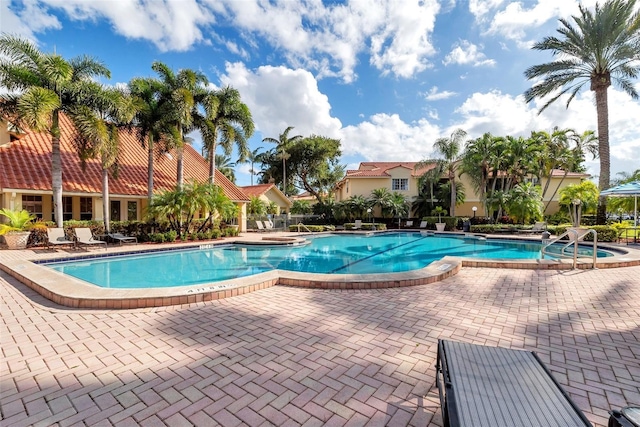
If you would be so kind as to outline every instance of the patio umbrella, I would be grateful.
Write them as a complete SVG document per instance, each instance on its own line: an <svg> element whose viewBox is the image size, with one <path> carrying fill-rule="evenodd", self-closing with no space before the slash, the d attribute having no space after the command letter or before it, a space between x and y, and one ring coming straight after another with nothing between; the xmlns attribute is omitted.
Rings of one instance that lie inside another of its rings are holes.
<svg viewBox="0 0 640 427"><path fill-rule="evenodd" d="M612 187L599 193L604 196L621 197L627 197L634 196L634 223L637 227L638 223L637 214L638 213L637 204L637 199L640 194L640 181L633 181L631 182Z"/></svg>

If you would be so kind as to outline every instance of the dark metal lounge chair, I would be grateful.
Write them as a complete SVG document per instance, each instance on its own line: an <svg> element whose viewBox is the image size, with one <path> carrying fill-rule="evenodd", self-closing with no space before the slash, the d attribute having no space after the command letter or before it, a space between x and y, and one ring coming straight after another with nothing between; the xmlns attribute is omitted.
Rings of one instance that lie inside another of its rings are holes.
<svg viewBox="0 0 640 427"><path fill-rule="evenodd" d="M535 352L469 344L451 341L439 340L438 347L436 381L439 392L445 426L484 427L510 427L533 426L558 427L583 427L592 425L557 382Z"/></svg>
<svg viewBox="0 0 640 427"><path fill-rule="evenodd" d="M137 238L135 237L130 236L126 236L120 233L109 233L108 236L112 241L117 242L121 245L124 243L137 243Z"/></svg>

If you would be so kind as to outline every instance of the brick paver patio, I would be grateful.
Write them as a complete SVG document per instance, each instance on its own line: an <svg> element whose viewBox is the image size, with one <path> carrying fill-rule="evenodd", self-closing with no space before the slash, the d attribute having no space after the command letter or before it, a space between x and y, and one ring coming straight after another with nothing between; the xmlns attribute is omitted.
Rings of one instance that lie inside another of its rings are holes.
<svg viewBox="0 0 640 427"><path fill-rule="evenodd" d="M228 299L196 305L120 311L74 310L54 305L0 271L1 309L1 386L0 407L3 426L49 425L238 426L340 425L441 426L440 406L434 386L437 339L443 337L475 343L535 350L595 426L606 426L609 409L640 403L640 267L588 271L543 271L465 268L456 276L431 285L371 291L340 291L276 287Z"/></svg>

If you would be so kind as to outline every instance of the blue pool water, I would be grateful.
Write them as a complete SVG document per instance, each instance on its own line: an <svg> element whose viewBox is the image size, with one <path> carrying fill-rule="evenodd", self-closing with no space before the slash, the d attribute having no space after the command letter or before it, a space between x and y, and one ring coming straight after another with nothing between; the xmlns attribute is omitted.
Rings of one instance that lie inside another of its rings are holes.
<svg viewBox="0 0 640 427"><path fill-rule="evenodd" d="M541 244L536 242L525 242L486 240L458 237L445 237L409 232L395 232L370 235L324 235L310 238L310 244L303 246L273 246L269 247L234 245L204 249L175 250L135 255L117 256L44 264L51 268L102 287L117 288L141 288L195 285L240 277L278 269L305 272L337 274L368 274L398 272L419 269L447 255L472 258L511 259L541 259ZM581 255L590 256L591 250L581 248ZM611 256L608 252L598 250L598 257Z"/></svg>

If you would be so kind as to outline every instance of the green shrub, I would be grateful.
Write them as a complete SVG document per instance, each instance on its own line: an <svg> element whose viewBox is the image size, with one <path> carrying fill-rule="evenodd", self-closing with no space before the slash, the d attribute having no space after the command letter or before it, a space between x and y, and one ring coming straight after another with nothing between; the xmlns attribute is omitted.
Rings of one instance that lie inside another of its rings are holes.
<svg viewBox="0 0 640 427"><path fill-rule="evenodd" d="M170 242L175 242L178 236L176 231L175 230L171 230L164 233L165 241Z"/></svg>
<svg viewBox="0 0 640 427"><path fill-rule="evenodd" d="M617 242L619 234L618 230L614 227L605 225L596 225L596 226L587 227L596 231L597 235L598 242ZM573 226L564 224L555 227L555 234L559 236L567 231L567 229ZM593 234L589 234L585 236L584 241L593 241Z"/></svg>
<svg viewBox="0 0 640 427"><path fill-rule="evenodd" d="M199 240L206 240L210 238L207 234L209 233L205 232L198 232L200 233L196 233L196 238Z"/></svg>
<svg viewBox="0 0 640 427"><path fill-rule="evenodd" d="M152 233L148 235L149 237L149 241L153 242L154 243L164 243L166 239L165 238L165 234L163 233Z"/></svg>
<svg viewBox="0 0 640 427"><path fill-rule="evenodd" d="M308 229L311 232L335 231L335 226L331 225L305 225L304 227L300 225L300 232L307 232ZM292 225L289 225L289 231L292 232L298 232L298 225L294 224L290 224Z"/></svg>
<svg viewBox="0 0 640 427"><path fill-rule="evenodd" d="M210 231L211 239L220 239L221 235L221 230L218 228L214 228L214 229Z"/></svg>
<svg viewBox="0 0 640 427"><path fill-rule="evenodd" d="M473 225L470 227L470 231L476 233L492 234L501 233L513 233L517 232L517 227L501 224L481 224L479 225Z"/></svg>
<svg viewBox="0 0 640 427"><path fill-rule="evenodd" d="M365 230L386 230L386 224L382 223L362 223L360 229ZM345 230L354 230L355 228L355 223L346 223L344 224Z"/></svg>
<svg viewBox="0 0 640 427"><path fill-rule="evenodd" d="M436 228L435 224L439 222L445 223L445 230L450 231L455 229L459 218L454 217L442 216L440 222L438 216L430 216L432 217L427 216L422 218L422 221L427 221L427 225L426 229L435 230Z"/></svg>

